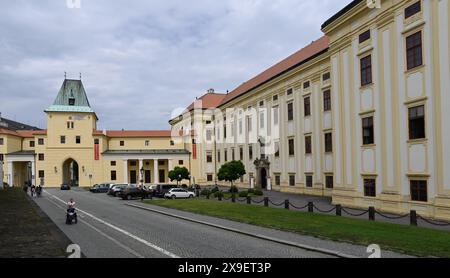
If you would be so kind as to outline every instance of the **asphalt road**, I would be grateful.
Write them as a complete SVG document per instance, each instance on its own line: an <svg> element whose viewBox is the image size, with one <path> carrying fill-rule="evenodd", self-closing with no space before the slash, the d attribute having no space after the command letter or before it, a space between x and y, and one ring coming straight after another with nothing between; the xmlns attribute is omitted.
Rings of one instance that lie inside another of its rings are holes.
<svg viewBox="0 0 450 278"><path fill-rule="evenodd" d="M309 251L219 229L126 206L127 201L101 194L95 194L79 189L68 191L61 191L57 189L49 189L39 198L35 198L36 202L41 208L72 241L80 246L84 255L89 258L168 258L172 257L187 258L320 258L329 256L323 254ZM78 211L78 225L65 225L65 205L71 197L75 200Z"/></svg>

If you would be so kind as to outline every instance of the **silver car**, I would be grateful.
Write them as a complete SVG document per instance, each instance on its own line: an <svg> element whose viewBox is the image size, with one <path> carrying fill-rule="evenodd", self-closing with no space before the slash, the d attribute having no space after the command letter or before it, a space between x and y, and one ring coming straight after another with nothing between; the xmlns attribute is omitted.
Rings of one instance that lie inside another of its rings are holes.
<svg viewBox="0 0 450 278"><path fill-rule="evenodd" d="M188 198L193 198L195 197L195 193L181 188L172 188L174 189L170 189L164 196L166 198L176 199L181 198L187 199Z"/></svg>

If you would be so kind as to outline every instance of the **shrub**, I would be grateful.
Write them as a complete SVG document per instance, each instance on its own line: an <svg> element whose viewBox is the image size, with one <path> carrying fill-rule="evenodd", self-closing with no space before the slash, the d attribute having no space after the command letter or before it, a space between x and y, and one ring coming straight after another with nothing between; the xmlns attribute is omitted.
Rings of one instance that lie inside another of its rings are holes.
<svg viewBox="0 0 450 278"><path fill-rule="evenodd" d="M255 190L256 189L249 189L248 192L248 194L254 194Z"/></svg>
<svg viewBox="0 0 450 278"><path fill-rule="evenodd" d="M239 197L242 197L240 198L245 197L246 198L248 196L249 192L245 191L241 191L240 193L239 191Z"/></svg>
<svg viewBox="0 0 450 278"><path fill-rule="evenodd" d="M211 193L216 193L216 192L220 191L218 187L214 187L211 191Z"/></svg>
<svg viewBox="0 0 450 278"><path fill-rule="evenodd" d="M214 197L217 198L219 198L220 195L220 197L224 197L224 196L223 192L219 191L218 191L214 193Z"/></svg>
<svg viewBox="0 0 450 278"><path fill-rule="evenodd" d="M187 189L189 187L185 184L184 183L181 187L184 189Z"/></svg>
<svg viewBox="0 0 450 278"><path fill-rule="evenodd" d="M262 190L256 189L253 194L256 196L263 196L264 194Z"/></svg>
<svg viewBox="0 0 450 278"><path fill-rule="evenodd" d="M231 186L230 190L228 191L231 193L238 193L239 191L237 187L235 186Z"/></svg>
<svg viewBox="0 0 450 278"><path fill-rule="evenodd" d="M211 191L207 189L203 189L201 192L201 196L206 196L206 197L211 195Z"/></svg>

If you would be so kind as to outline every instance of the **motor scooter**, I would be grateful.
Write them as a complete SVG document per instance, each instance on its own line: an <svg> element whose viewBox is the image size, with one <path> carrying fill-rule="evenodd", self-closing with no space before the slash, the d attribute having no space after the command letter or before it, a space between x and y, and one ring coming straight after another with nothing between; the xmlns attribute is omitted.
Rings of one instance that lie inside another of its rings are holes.
<svg viewBox="0 0 450 278"><path fill-rule="evenodd" d="M66 224L70 225L74 223L77 224L77 215L75 209L76 208L69 208L68 210L67 208L66 220Z"/></svg>

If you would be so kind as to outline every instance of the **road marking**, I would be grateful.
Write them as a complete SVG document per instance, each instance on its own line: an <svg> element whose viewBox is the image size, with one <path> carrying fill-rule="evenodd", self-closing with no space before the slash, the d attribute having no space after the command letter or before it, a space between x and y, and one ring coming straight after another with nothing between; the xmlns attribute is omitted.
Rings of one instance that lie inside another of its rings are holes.
<svg viewBox="0 0 450 278"><path fill-rule="evenodd" d="M87 212L80 209L76 209L79 211L83 213L87 216L123 234L137 241L142 243L151 248L163 254L172 258L180 258L180 257L164 249L145 240L131 233L105 221ZM64 204L68 204L66 202L54 195L46 191L43 191L53 197L55 199L59 201Z"/></svg>
<svg viewBox="0 0 450 278"><path fill-rule="evenodd" d="M338 251L315 247L298 243L275 238L263 235L255 234L232 228L204 221L199 220L170 213L147 207L131 204L124 204L127 206L133 207L139 209L148 211L176 218L191 222L200 224L224 230L248 236L285 245L291 246L309 251L321 253L342 258L360 258L355 256L342 253Z"/></svg>
<svg viewBox="0 0 450 278"><path fill-rule="evenodd" d="M92 225L87 222L83 220L79 219L78 221L82 223L91 228L103 236L117 244L120 247L124 249L130 253L138 258L145 258L145 257L137 252L126 246L121 243L115 239L106 234ZM65 211L66 209L54 201L50 199L47 199L57 207ZM80 214L77 216L80 217Z"/></svg>

